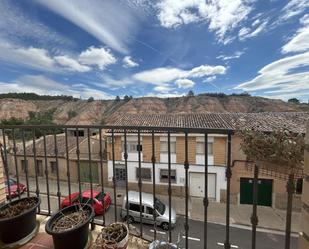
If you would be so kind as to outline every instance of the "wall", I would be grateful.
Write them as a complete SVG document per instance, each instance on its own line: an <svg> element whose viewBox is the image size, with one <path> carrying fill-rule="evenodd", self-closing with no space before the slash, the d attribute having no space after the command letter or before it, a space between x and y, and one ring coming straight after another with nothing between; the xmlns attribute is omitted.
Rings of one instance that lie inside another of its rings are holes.
<svg viewBox="0 0 309 249"><path fill-rule="evenodd" d="M235 204L239 204L240 180L241 177L249 178L253 178L253 168L245 166L245 164L241 162L237 162L232 170L231 187L231 203ZM270 176L260 171L259 178L266 179L273 179L273 199L272 203L274 208L282 209L286 209L286 202L287 198L286 189L286 180L282 180L275 177ZM246 160L246 156L241 149L240 145L241 141L240 137L236 135L232 136L231 144L232 160ZM293 207L294 211L300 211L300 195L293 195Z"/></svg>
<svg viewBox="0 0 309 249"><path fill-rule="evenodd" d="M305 157L305 161L304 168L305 178L303 183L302 204L303 202L302 209L302 219L301 217L302 232L299 238L298 244L298 248L301 249L308 249L309 247L309 124L308 122L307 127L306 144Z"/></svg>
<svg viewBox="0 0 309 249"><path fill-rule="evenodd" d="M185 196L185 172L183 164L171 164L171 169L176 171L176 183L172 183L173 190L173 195ZM216 174L216 201L220 202L221 196L221 191L226 190L225 167L215 166L208 166L208 172ZM156 171L155 173L156 181L156 191L161 194L166 194L166 191L168 183L162 182L160 180L160 169L168 169L168 165L165 163L156 163L155 167ZM137 182L136 172L138 169L138 162L128 162L128 176L129 186L131 186L130 190L137 190ZM188 172L204 173L205 167L202 166L190 165ZM108 161L108 176L109 186L113 187L112 186L112 182L113 170L112 161ZM152 192L152 179L149 181L143 181L143 189L144 192ZM141 168L152 168L152 163L147 163L143 162ZM117 161L116 160L115 164L122 164L125 162ZM152 171L151 174L152 177Z"/></svg>

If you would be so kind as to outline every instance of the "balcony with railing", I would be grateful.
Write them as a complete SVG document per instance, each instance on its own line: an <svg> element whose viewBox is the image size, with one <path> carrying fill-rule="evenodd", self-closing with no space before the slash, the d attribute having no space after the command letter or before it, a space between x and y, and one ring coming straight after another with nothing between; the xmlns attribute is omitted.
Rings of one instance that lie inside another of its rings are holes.
<svg viewBox="0 0 309 249"><path fill-rule="evenodd" d="M261 231L258 216L259 212L257 186L259 177L258 172L254 170L249 171L253 180L252 206L246 207L253 211L249 222L252 228L246 228L231 226L231 206L235 206L231 200L231 180L235 163L232 159L231 139L234 133L232 129L185 128L175 127L110 126L99 125L83 126L40 125L38 126L1 126L2 135L1 150L1 156L3 163L7 202L25 197L36 196L40 198L41 202L37 209L37 214L49 217L63 207L65 198L69 205L75 202L74 193L80 194L89 193L84 202L93 206L102 204L105 210L98 211L97 216L91 220L91 229L95 226L99 228L118 221L129 223L130 232L134 238L139 238L145 241L144 247L149 241L162 240L175 244L181 248L284 248L296 248L296 235L291 233L292 211L287 212L285 233L276 231L272 237ZM209 218L209 205L212 204L210 195L209 160L209 141L213 141L214 134L226 138L225 152L224 179L220 184L224 186L224 204L220 203L220 208L225 207L220 214L220 224L214 224ZM190 190L190 178L190 168L196 167L190 164L190 134L199 134L198 156L199 172L203 174L202 195L197 198L201 202L202 215L198 221L192 219L192 213L195 209ZM151 156L147 166L151 171L144 170L143 149L137 149L134 159L136 166L136 184L132 184L128 179L133 170L128 150L134 149L129 136L133 133L137 135L136 148L142 148L143 143L142 138L146 133L150 143L149 152ZM176 191L174 177L175 161L172 157L175 153L172 136L176 135L183 137L182 165L183 175L181 183L181 193ZM158 184L159 175L157 156L161 152L157 149L156 134L164 135L166 174L163 184ZM111 202L108 207L104 206L105 198L99 198L99 193L103 193L110 198ZM121 134L123 138L122 144L115 144L115 138L116 134ZM116 169L120 167L115 155L121 151L121 170ZM116 181L121 173L122 182ZM11 186L18 185L23 184L24 188ZM81 130L85 131L83 136L79 136ZM129 206L136 203L137 209ZM150 180L146 177L150 174Z"/></svg>

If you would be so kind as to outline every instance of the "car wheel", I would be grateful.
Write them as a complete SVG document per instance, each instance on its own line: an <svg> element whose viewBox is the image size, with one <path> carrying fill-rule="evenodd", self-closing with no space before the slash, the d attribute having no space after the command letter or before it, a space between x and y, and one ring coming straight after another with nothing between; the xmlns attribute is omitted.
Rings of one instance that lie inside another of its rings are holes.
<svg viewBox="0 0 309 249"><path fill-rule="evenodd" d="M126 220L128 224L130 224L134 222L134 218L133 217L129 215L130 216L126 216L125 219Z"/></svg>
<svg viewBox="0 0 309 249"><path fill-rule="evenodd" d="M165 230L169 230L169 223L165 222L164 221L161 225L162 229Z"/></svg>

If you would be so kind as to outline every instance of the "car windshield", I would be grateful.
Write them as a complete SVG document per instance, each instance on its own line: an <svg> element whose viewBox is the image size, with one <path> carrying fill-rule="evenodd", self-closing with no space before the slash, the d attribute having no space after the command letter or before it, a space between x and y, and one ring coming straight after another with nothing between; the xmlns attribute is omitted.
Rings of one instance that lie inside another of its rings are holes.
<svg viewBox="0 0 309 249"><path fill-rule="evenodd" d="M98 201L102 201L105 195L105 193L104 192L101 192L95 197Z"/></svg>
<svg viewBox="0 0 309 249"><path fill-rule="evenodd" d="M165 211L165 207L166 208L164 203L163 203L158 199L156 197L155 202L155 209L162 215L163 215Z"/></svg>
<svg viewBox="0 0 309 249"><path fill-rule="evenodd" d="M9 185L12 186L16 184L15 180L11 179L9 179ZM7 186L7 181L5 181L5 185Z"/></svg>

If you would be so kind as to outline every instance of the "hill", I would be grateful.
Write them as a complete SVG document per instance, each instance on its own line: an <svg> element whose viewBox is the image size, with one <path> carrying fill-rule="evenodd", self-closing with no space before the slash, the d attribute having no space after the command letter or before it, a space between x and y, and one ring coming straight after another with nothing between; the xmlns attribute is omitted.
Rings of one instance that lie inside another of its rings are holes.
<svg viewBox="0 0 309 249"><path fill-rule="evenodd" d="M25 120L29 118L29 112L39 113L53 110L53 122L59 124L104 124L111 116L116 117L125 114L140 114L191 113L198 113L217 112L221 113L232 112L286 112L309 111L308 104L288 103L284 101L244 95L205 94L201 94L196 96L169 98L147 97L125 100L98 100L92 101L73 99L71 100L66 97L62 98L47 100L41 100L38 98L34 100L30 100L14 98L0 98L0 120L7 120L13 117Z"/></svg>

